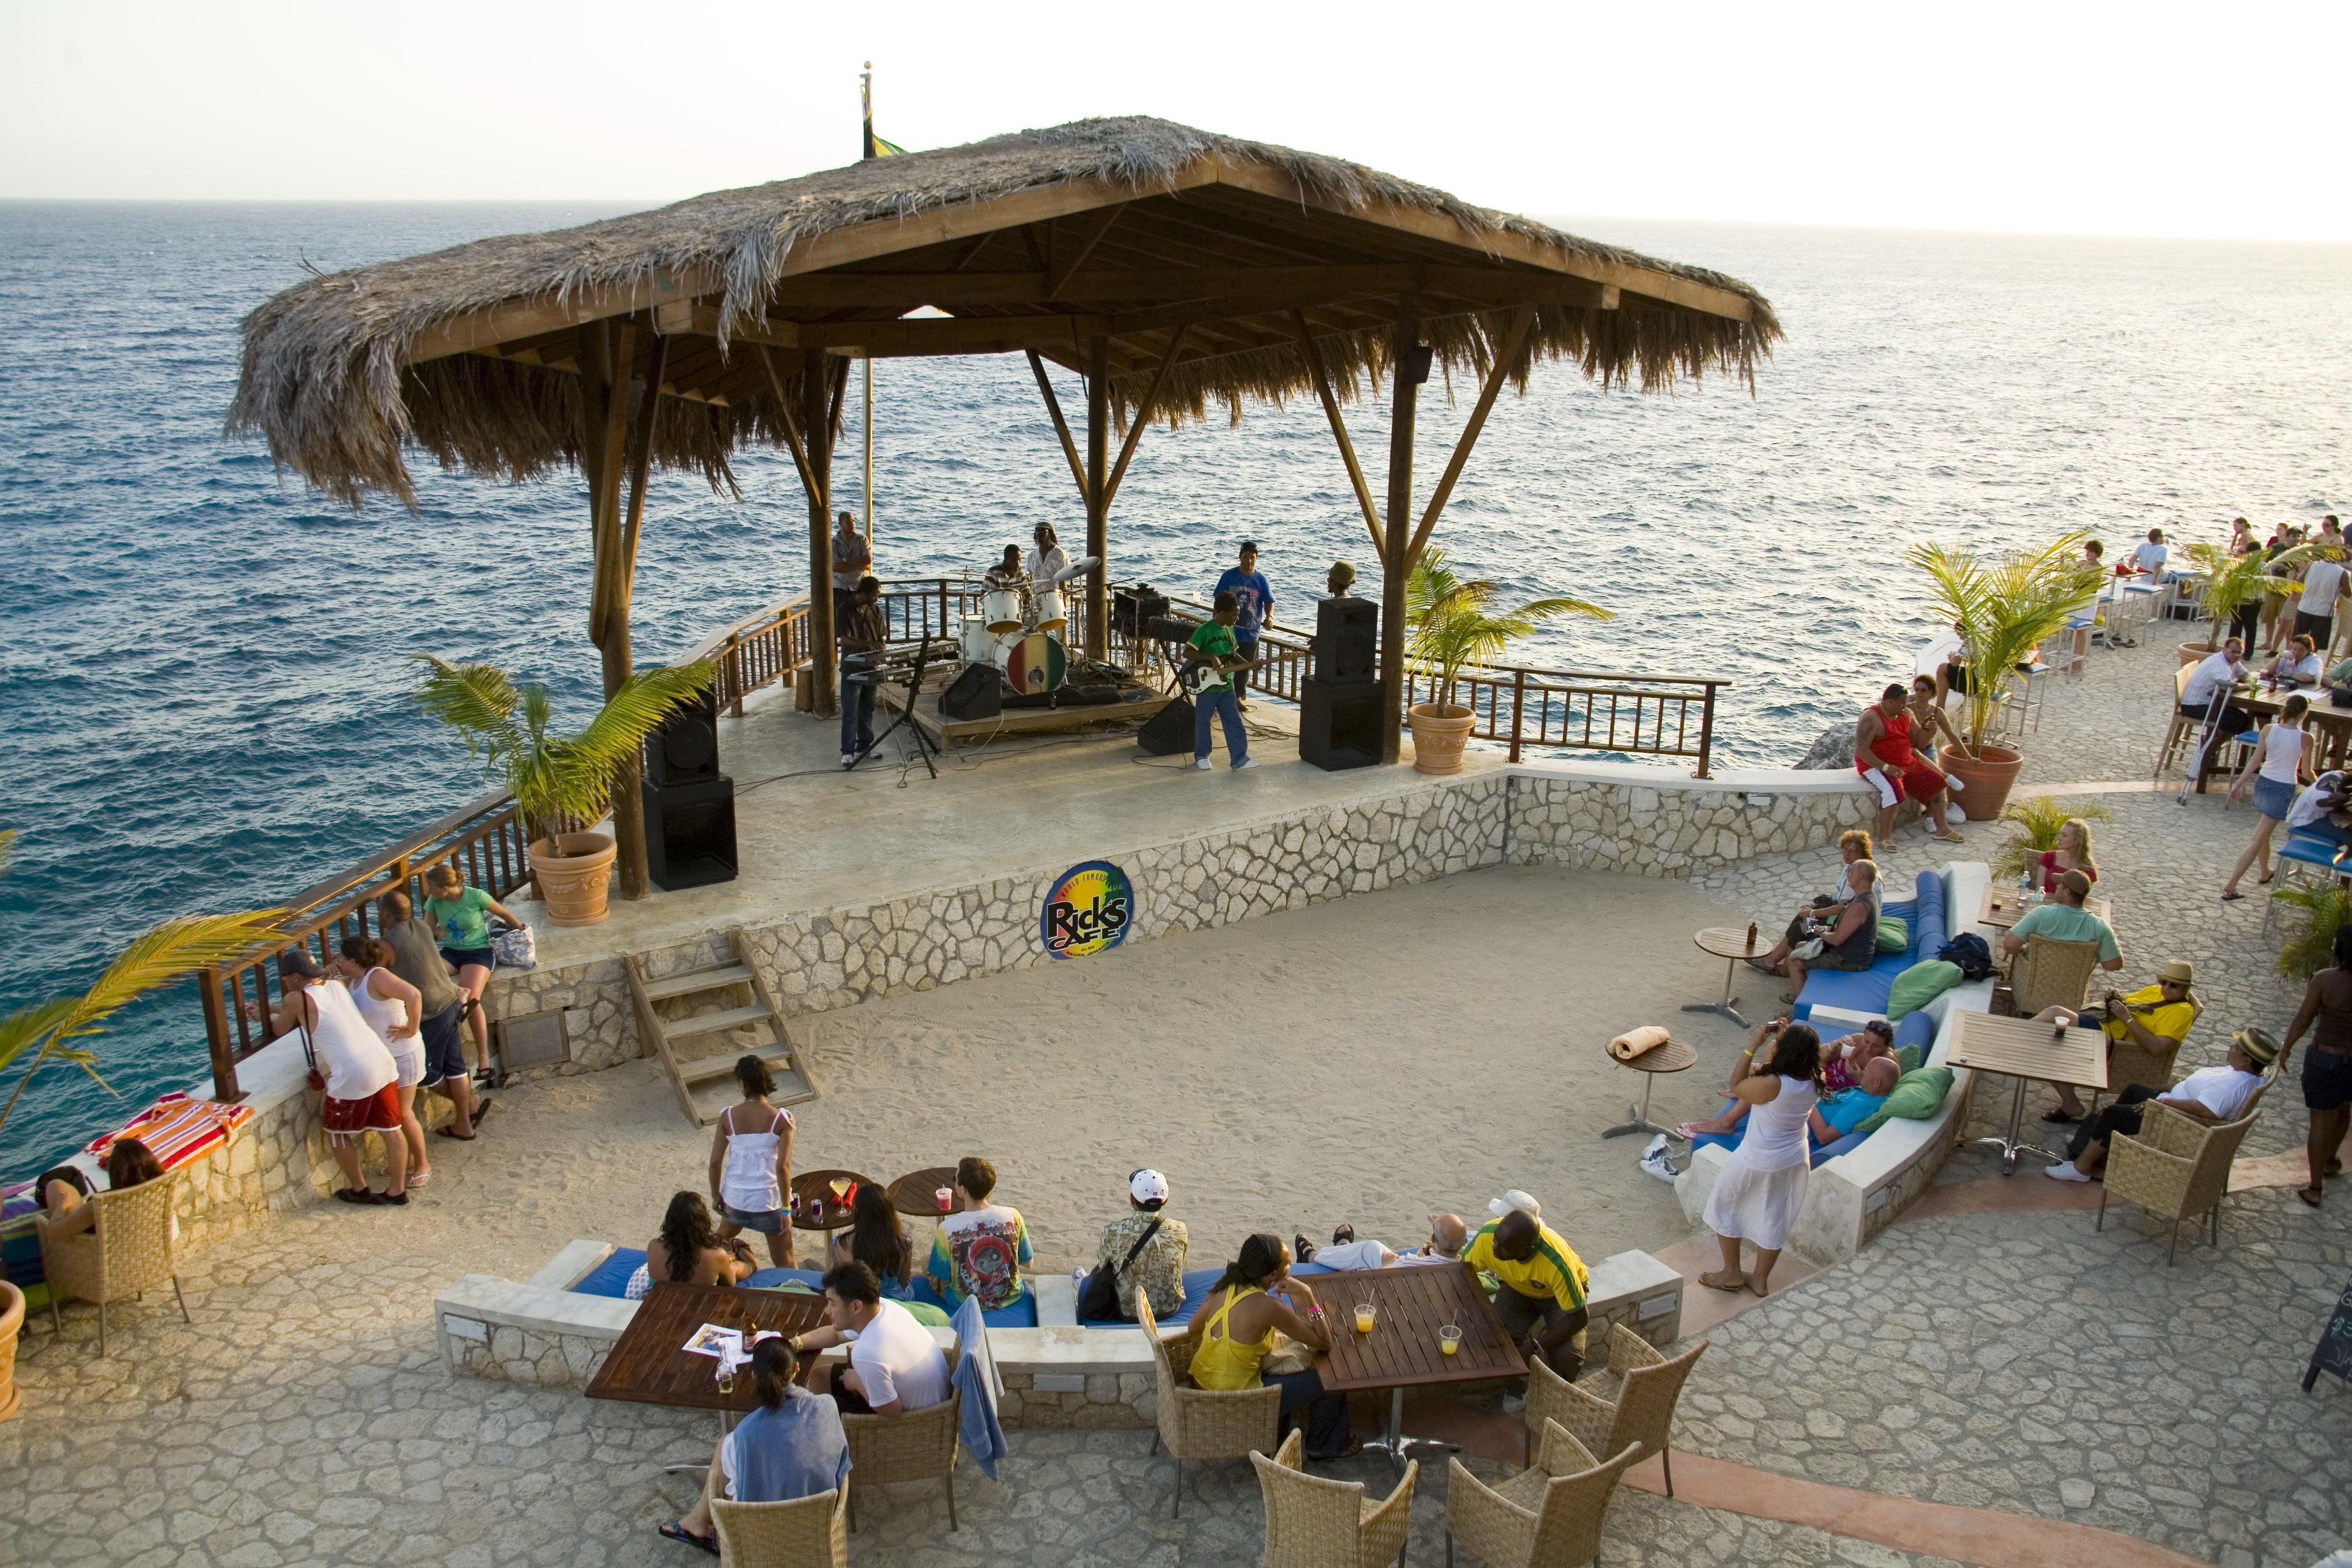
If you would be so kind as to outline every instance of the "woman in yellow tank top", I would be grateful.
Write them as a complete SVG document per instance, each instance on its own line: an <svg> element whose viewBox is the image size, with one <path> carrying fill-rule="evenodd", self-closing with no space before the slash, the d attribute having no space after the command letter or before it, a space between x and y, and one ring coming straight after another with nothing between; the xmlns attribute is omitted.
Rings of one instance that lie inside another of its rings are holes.
<svg viewBox="0 0 2352 1568"><path fill-rule="evenodd" d="M1198 1304L1185 1335L1194 1342L1190 1374L1200 1387L1219 1392L1253 1388L1270 1381L1259 1369L1278 1329L1320 1352L1331 1348L1331 1332L1327 1316L1307 1284L1288 1275L1293 1258L1277 1237L1262 1233L1247 1237L1239 1255ZM1275 1374L1271 1380L1282 1388L1281 1411L1286 1415L1303 1407L1307 1410L1306 1457L1314 1459L1341 1459L1360 1451L1349 1438L1346 1395L1325 1392L1316 1371Z"/></svg>

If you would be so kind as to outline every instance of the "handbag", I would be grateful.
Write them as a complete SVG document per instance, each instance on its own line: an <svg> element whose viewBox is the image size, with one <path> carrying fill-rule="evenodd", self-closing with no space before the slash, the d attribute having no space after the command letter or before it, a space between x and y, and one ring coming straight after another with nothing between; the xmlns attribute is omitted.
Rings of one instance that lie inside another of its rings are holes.
<svg viewBox="0 0 2352 1568"><path fill-rule="evenodd" d="M528 926L502 928L491 935L490 942L494 967L525 970L535 968L535 936Z"/></svg>
<svg viewBox="0 0 2352 1568"><path fill-rule="evenodd" d="M1118 1281L1161 1226L1161 1218L1157 1214L1116 1268L1097 1268L1088 1275L1080 1299L1078 1315L1080 1321L1118 1320L1120 1316Z"/></svg>
<svg viewBox="0 0 2352 1568"><path fill-rule="evenodd" d="M1272 1347L1260 1361L1261 1374L1283 1375L1308 1371L1314 1367L1315 1353L1311 1347L1279 1330L1272 1331Z"/></svg>

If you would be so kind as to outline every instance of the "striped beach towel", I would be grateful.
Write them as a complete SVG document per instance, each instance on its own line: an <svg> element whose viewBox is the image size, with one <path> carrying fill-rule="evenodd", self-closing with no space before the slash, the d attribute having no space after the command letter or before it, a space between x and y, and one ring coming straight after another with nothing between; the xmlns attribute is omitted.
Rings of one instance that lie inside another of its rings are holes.
<svg viewBox="0 0 2352 1568"><path fill-rule="evenodd" d="M196 1100L183 1091L164 1095L124 1127L90 1142L84 1151L102 1163L117 1140L135 1137L151 1151L167 1172L190 1163L220 1145L254 1118L252 1107Z"/></svg>

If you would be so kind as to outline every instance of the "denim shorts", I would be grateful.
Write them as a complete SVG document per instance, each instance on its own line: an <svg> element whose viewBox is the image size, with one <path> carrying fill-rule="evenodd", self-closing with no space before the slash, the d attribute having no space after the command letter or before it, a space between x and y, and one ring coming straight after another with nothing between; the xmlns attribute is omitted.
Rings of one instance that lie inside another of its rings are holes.
<svg viewBox="0 0 2352 1568"><path fill-rule="evenodd" d="M460 1021L462 1004L454 1002L449 1007L423 1019L418 1029L424 1053L424 1085L430 1087L452 1079L463 1079L468 1074L464 1057Z"/></svg>
<svg viewBox="0 0 2352 1568"><path fill-rule="evenodd" d="M743 1211L721 1204L720 1214L725 1222L743 1229L768 1235L781 1234L784 1228L786 1216L783 1210L758 1211Z"/></svg>
<svg viewBox="0 0 2352 1568"><path fill-rule="evenodd" d="M2306 1108L2314 1111L2330 1111L2352 1101L2352 1053L2312 1048L2305 1051L2301 1079Z"/></svg>
<svg viewBox="0 0 2352 1568"><path fill-rule="evenodd" d="M2276 820L2284 820L2292 806L2297 792L2295 784L2291 782L2275 780L2256 776L2252 791L2252 803L2257 814Z"/></svg>

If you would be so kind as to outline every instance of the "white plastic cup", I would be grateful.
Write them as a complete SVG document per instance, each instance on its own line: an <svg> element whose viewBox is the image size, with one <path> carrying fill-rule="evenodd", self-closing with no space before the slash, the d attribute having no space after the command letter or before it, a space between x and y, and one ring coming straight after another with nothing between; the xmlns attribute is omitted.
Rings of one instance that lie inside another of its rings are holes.
<svg viewBox="0 0 2352 1568"><path fill-rule="evenodd" d="M1439 1330L1442 1352L1448 1357L1458 1353L1462 1334L1460 1327L1446 1325Z"/></svg>

